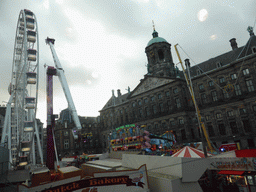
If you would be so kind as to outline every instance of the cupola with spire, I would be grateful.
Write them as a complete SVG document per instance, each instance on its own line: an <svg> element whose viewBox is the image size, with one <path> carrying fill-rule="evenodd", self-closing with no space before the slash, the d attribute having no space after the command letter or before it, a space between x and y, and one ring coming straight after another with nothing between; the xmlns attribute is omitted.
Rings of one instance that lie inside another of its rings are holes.
<svg viewBox="0 0 256 192"><path fill-rule="evenodd" d="M153 21L153 31L152 35L153 37L148 43L145 50L148 60L147 70L148 68L148 75L161 76L172 77L176 77L173 61L170 47L172 46L163 38L158 36L158 32L155 30L155 26Z"/></svg>

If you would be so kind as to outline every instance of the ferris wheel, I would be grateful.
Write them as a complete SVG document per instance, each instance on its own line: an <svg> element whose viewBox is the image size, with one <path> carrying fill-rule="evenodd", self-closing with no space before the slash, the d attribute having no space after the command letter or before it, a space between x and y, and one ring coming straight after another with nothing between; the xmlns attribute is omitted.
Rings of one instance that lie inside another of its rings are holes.
<svg viewBox="0 0 256 192"><path fill-rule="evenodd" d="M43 158L36 117L38 92L39 60L39 44L38 27L34 13L25 9L20 11L18 19L15 39L12 68L11 81L8 89L10 96L9 101L7 105L4 126L2 133L1 143L6 146L7 146L10 151L9 156L9 161L15 166L23 167L29 164L36 164L36 154L38 154L42 164L43 162ZM34 148L36 144L38 148Z"/></svg>

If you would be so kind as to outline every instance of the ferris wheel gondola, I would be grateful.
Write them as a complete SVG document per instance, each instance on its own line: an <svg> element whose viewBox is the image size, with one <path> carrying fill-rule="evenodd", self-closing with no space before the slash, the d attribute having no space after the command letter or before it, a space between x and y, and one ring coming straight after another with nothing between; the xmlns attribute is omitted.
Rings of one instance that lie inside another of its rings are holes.
<svg viewBox="0 0 256 192"><path fill-rule="evenodd" d="M4 127L2 133L1 143L7 145L10 150L9 160L13 165L22 166L32 163L36 164L35 155L35 136L36 138L38 148L37 153L40 157L41 163L43 163L42 150L37 126L36 115L38 95L39 53L39 43L38 28L35 14L29 10L25 9L20 11L17 24L14 48L11 81L8 90L11 96L7 105Z"/></svg>

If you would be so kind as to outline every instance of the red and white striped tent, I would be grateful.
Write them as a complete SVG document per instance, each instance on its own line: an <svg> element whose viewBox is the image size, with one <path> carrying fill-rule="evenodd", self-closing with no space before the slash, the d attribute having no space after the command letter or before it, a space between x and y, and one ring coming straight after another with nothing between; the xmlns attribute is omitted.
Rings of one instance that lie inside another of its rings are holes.
<svg viewBox="0 0 256 192"><path fill-rule="evenodd" d="M204 157L204 152L202 151L189 146L186 146L180 150L170 157L185 157L200 158L204 158L205 156ZM212 156L212 154L207 153L208 156Z"/></svg>

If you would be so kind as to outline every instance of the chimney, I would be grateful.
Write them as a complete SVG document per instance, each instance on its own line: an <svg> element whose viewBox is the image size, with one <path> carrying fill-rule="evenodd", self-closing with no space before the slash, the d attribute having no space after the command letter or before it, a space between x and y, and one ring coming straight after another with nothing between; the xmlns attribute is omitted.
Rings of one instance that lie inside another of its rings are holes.
<svg viewBox="0 0 256 192"><path fill-rule="evenodd" d="M122 96L121 95L120 89L118 89L117 92L118 97Z"/></svg>
<svg viewBox="0 0 256 192"><path fill-rule="evenodd" d="M112 96L115 96L114 91L113 89L112 92Z"/></svg>
<svg viewBox="0 0 256 192"><path fill-rule="evenodd" d="M230 45L231 43L232 50L234 50L238 48L237 45L236 40L237 39L234 38L230 39Z"/></svg>

